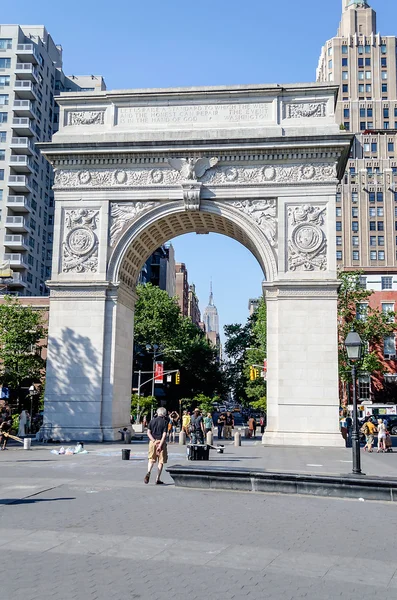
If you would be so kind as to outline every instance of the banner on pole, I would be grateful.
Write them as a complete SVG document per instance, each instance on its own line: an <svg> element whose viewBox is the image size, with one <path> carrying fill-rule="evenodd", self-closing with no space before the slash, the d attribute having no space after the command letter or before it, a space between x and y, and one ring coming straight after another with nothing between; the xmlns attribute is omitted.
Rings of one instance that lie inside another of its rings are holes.
<svg viewBox="0 0 397 600"><path fill-rule="evenodd" d="M163 361L160 361L155 363L155 370L154 379L155 383L163 384L164 374L164 365Z"/></svg>

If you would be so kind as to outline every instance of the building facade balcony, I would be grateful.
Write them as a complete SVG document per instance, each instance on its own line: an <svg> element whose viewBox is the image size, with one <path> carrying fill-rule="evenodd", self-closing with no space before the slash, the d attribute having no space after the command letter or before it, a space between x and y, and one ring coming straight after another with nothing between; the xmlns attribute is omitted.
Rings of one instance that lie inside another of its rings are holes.
<svg viewBox="0 0 397 600"><path fill-rule="evenodd" d="M12 119L12 128L16 134L24 136L34 136L35 132L33 128L32 121L27 117L16 117Z"/></svg>
<svg viewBox="0 0 397 600"><path fill-rule="evenodd" d="M9 164L16 173L29 173L29 174L33 173L33 169L30 157L23 155L11 155L9 160Z"/></svg>
<svg viewBox="0 0 397 600"><path fill-rule="evenodd" d="M24 137L12 137L11 139L10 148L13 150L14 154L19 154L32 155L34 151L34 146L30 138L22 136Z"/></svg>
<svg viewBox="0 0 397 600"><path fill-rule="evenodd" d="M12 269L24 269L28 267L26 255L19 253L5 253L4 256L4 260L5 262L9 262L11 270Z"/></svg>
<svg viewBox="0 0 397 600"><path fill-rule="evenodd" d="M15 272L17 273L13 273L12 279L9 281L7 285L12 288L17 287L21 287L26 288L27 286L27 279L26 274L19 272Z"/></svg>
<svg viewBox="0 0 397 600"><path fill-rule="evenodd" d="M4 237L4 246L10 249L15 250L23 250L27 251L29 248L26 239L24 235L15 234L6 234Z"/></svg>
<svg viewBox="0 0 397 600"><path fill-rule="evenodd" d="M16 191L32 193L32 189L30 186L30 182L28 177L24 175L10 175L8 179L8 186Z"/></svg>
<svg viewBox="0 0 397 600"><path fill-rule="evenodd" d="M13 109L15 117L16 116L33 118L37 118L33 103L27 99L15 99L13 105Z"/></svg>
<svg viewBox="0 0 397 600"><path fill-rule="evenodd" d="M36 68L32 63L28 62L20 62L16 64L15 69L15 73L19 79L23 79L32 81L38 83L39 79L38 72Z"/></svg>
<svg viewBox="0 0 397 600"><path fill-rule="evenodd" d="M38 54L35 45L31 43L25 44L17 44L17 48L16 53L18 57L19 62L30 62L37 65L39 61Z"/></svg>
<svg viewBox="0 0 397 600"><path fill-rule="evenodd" d="M8 231L15 232L26 233L30 231L28 224L28 219L23 216L7 216L5 220L5 226Z"/></svg>
<svg viewBox="0 0 397 600"><path fill-rule="evenodd" d="M21 80L15 79L13 88L18 97L19 98L23 99L38 100L38 96L35 89L34 83L28 80Z"/></svg>
<svg viewBox="0 0 397 600"><path fill-rule="evenodd" d="M9 195L6 200L6 207L10 209L14 212L21 213L31 213L31 205L30 200L28 197L20 195L14 195L16 196Z"/></svg>

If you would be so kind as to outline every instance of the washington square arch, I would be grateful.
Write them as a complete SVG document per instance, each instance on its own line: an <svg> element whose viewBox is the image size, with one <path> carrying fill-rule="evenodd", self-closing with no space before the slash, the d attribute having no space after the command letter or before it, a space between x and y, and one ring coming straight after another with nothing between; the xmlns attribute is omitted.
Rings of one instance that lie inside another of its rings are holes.
<svg viewBox="0 0 397 600"><path fill-rule="evenodd" d="M54 439L116 440L119 427L129 425L134 321L135 287L139 273L149 254L169 239L190 232L223 234L237 240L252 252L263 270L263 289L268 315L268 424L265 443L334 446L343 443L338 428L337 298L335 231L335 200L337 184L344 172L352 137L340 131L334 115L337 88L326 84L298 84L112 91L62 94L57 100L60 106L60 128L50 144L41 144L41 150L54 167L55 216L53 268L50 289L50 314L44 422L51 423ZM244 285L244 272L235 272L235 286Z"/></svg>

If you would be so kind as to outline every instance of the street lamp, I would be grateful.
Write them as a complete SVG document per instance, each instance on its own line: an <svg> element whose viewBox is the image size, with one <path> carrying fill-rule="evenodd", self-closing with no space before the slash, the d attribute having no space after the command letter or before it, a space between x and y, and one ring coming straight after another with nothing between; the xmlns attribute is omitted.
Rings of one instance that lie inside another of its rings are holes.
<svg viewBox="0 0 397 600"><path fill-rule="evenodd" d="M352 329L347 336L345 340L345 346L348 358L351 364L353 396L353 420L352 443L353 474L362 474L361 467L360 444L358 420L357 407L356 380L356 363L361 359L362 353L362 341L358 333Z"/></svg>

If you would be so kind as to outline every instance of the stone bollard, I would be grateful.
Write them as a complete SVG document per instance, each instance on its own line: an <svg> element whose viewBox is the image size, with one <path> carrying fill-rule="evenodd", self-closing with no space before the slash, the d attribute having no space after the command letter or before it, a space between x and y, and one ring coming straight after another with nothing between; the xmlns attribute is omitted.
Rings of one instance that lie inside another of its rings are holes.
<svg viewBox="0 0 397 600"><path fill-rule="evenodd" d="M208 431L206 437L206 441L207 445L213 446L213 433L212 431Z"/></svg>
<svg viewBox="0 0 397 600"><path fill-rule="evenodd" d="M262 444L265 445L266 443L265 437L266 433L264 432L262 435Z"/></svg>
<svg viewBox="0 0 397 600"><path fill-rule="evenodd" d="M24 450L30 450L31 448L31 438L24 438L23 444Z"/></svg>
<svg viewBox="0 0 397 600"><path fill-rule="evenodd" d="M186 445L186 433L183 431L182 430L179 434L179 444L182 445Z"/></svg>
<svg viewBox="0 0 397 600"><path fill-rule="evenodd" d="M237 446L241 446L241 435L239 431L236 431L234 435L234 446L239 447Z"/></svg>

